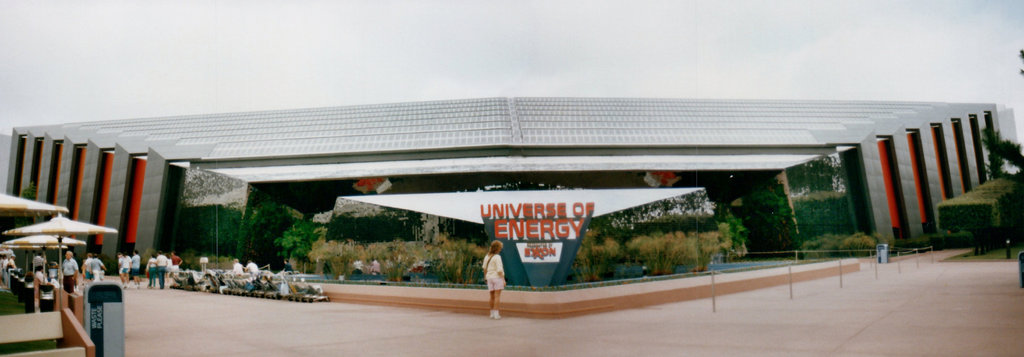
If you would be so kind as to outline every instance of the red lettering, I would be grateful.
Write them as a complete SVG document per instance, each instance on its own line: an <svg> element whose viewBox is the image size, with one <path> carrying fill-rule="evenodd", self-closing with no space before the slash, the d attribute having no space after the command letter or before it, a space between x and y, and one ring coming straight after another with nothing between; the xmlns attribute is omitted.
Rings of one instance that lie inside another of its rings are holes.
<svg viewBox="0 0 1024 357"><path fill-rule="evenodd" d="M575 202L573 205L572 210L573 210L573 214L575 217L579 217L583 216L584 212L584 208L583 204L579 202Z"/></svg>
<svg viewBox="0 0 1024 357"><path fill-rule="evenodd" d="M509 204L509 208L507 213L510 215L510 218L519 218L522 210L521 207L523 206L520 204Z"/></svg>
<svg viewBox="0 0 1024 357"><path fill-rule="evenodd" d="M592 217L594 213L595 209L595 205L594 202L587 202L586 205L587 211L587 215L588 217Z"/></svg>
<svg viewBox="0 0 1024 357"><path fill-rule="evenodd" d="M557 216L560 217L567 217L566 210L566 205L563 201L563 203L558 203L557 208Z"/></svg>
<svg viewBox="0 0 1024 357"><path fill-rule="evenodd" d="M545 213L545 218L554 218L557 214L556 205L553 203L547 203L545 207L546 212Z"/></svg>
<svg viewBox="0 0 1024 357"><path fill-rule="evenodd" d="M569 220L564 218L560 218L555 223L555 234L557 238L563 239L569 237Z"/></svg>
<svg viewBox="0 0 1024 357"><path fill-rule="evenodd" d="M533 205L527 204L521 204L523 213L522 216L524 218L532 218L533 214Z"/></svg>
<svg viewBox="0 0 1024 357"><path fill-rule="evenodd" d="M503 220L496 220L494 224L495 233L494 235L496 239L508 239L508 220L501 219Z"/></svg>
<svg viewBox="0 0 1024 357"><path fill-rule="evenodd" d="M544 204L542 203L535 203L533 204L534 208L534 214L535 216L530 218L543 218L544 216Z"/></svg>
<svg viewBox="0 0 1024 357"><path fill-rule="evenodd" d="M545 219L540 221L540 232L541 238L547 239L551 239L555 237L553 229L554 221Z"/></svg>
<svg viewBox="0 0 1024 357"><path fill-rule="evenodd" d="M484 204L483 203L480 207L481 217L484 218L488 218L491 216L491 212L490 205Z"/></svg>
<svg viewBox="0 0 1024 357"><path fill-rule="evenodd" d="M581 234L580 232L582 229L583 224L583 220L579 220L568 220L568 222L569 226L573 229L574 233L569 239L573 239L580 238Z"/></svg>
<svg viewBox="0 0 1024 357"><path fill-rule="evenodd" d="M508 223L510 223L510 234L513 238L517 240L520 238L524 237L524 229L522 220L512 220Z"/></svg>
<svg viewBox="0 0 1024 357"><path fill-rule="evenodd" d="M538 227L539 223L538 221L533 219L525 220L526 230L526 238L531 239L540 239Z"/></svg>

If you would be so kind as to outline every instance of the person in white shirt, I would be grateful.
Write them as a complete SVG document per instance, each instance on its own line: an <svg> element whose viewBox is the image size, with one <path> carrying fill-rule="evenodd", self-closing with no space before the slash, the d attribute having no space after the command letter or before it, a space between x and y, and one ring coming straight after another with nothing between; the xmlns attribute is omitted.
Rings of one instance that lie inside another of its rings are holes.
<svg viewBox="0 0 1024 357"><path fill-rule="evenodd" d="M131 269L131 278L135 283L138 290L140 287L140 280L141 270L140 272L141 264L141 258L137 250L134 250L130 265Z"/></svg>
<svg viewBox="0 0 1024 357"><path fill-rule="evenodd" d="M147 262L148 286L149 289L153 289L155 286L157 279L158 281L157 274L158 274L157 267L157 258L155 254L151 254L151 256Z"/></svg>
<svg viewBox="0 0 1024 357"><path fill-rule="evenodd" d="M65 254L66 258L62 264L63 284L65 291L69 294L73 293L75 288L77 285L77 273L80 269L74 257L74 253L68 250Z"/></svg>
<svg viewBox="0 0 1024 357"><path fill-rule="evenodd" d="M160 289L164 289L165 285L165 278L167 271L167 269L170 264L170 259L165 256L162 252L158 252L157 259L157 272L159 280Z"/></svg>
<svg viewBox="0 0 1024 357"><path fill-rule="evenodd" d="M501 319L499 312L500 296L505 286L505 277L500 253L504 245L499 240L495 240L491 243L489 251L483 262L483 267L490 296L491 319Z"/></svg>
<svg viewBox="0 0 1024 357"><path fill-rule="evenodd" d="M40 267L45 265L45 259L42 255L42 254L37 252L35 257L33 258L32 263L32 268L34 272L36 268L36 267Z"/></svg>
<svg viewBox="0 0 1024 357"><path fill-rule="evenodd" d="M131 265L131 258L124 254L118 253L118 271L120 279L122 283L122 288L127 290L127 285L129 280L129 276Z"/></svg>
<svg viewBox="0 0 1024 357"><path fill-rule="evenodd" d="M250 275L254 277L258 277L259 275L259 269L257 265L251 260L249 260L247 264L246 269Z"/></svg>
<svg viewBox="0 0 1024 357"><path fill-rule="evenodd" d="M44 271L44 266L36 266L34 274L34 292L35 306L39 307L40 289L40 285L50 285L49 279L47 277Z"/></svg>
<svg viewBox="0 0 1024 357"><path fill-rule="evenodd" d="M242 264L240 263L238 259L234 259L233 269L232 273L235 274L239 275L244 274L244 268Z"/></svg>

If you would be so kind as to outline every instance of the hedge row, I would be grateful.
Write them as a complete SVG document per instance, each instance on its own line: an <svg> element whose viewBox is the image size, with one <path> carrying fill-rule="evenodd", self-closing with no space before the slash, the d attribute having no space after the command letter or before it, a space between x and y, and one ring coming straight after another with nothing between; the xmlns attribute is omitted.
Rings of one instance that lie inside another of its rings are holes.
<svg viewBox="0 0 1024 357"><path fill-rule="evenodd" d="M894 244L894 248L905 248L909 249L918 248L932 247L937 250L960 248L968 248L973 246L973 235L969 232L960 232L956 233L944 233L928 234L912 239L904 239L896 240Z"/></svg>
<svg viewBox="0 0 1024 357"><path fill-rule="evenodd" d="M996 179L988 182L963 195L943 202L938 205L940 227L945 230L956 231L965 231L999 227L1013 227L1019 225L1021 219L1024 215L1024 190L1020 189L1019 185L1006 179Z"/></svg>

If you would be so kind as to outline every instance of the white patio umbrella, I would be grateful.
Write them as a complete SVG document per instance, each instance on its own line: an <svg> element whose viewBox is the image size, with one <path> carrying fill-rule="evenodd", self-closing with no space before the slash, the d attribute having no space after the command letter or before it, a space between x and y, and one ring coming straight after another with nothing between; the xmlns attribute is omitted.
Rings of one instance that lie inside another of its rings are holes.
<svg viewBox="0 0 1024 357"><path fill-rule="evenodd" d="M58 241L58 237L51 235L33 235L9 240L2 243L1 247L15 249L13 248L27 247L31 248L56 246L59 244L65 246L75 246L86 245L85 241L69 238L62 238L60 243Z"/></svg>
<svg viewBox="0 0 1024 357"><path fill-rule="evenodd" d="M58 236L103 234L112 233L117 233L117 230L110 228L71 220L62 216L58 216L49 220L49 221L27 226L4 231L3 235L26 235L48 234Z"/></svg>
<svg viewBox="0 0 1024 357"><path fill-rule="evenodd" d="M0 216L11 217L11 216L20 217L46 216L49 215L66 214L69 212L67 208L48 204L5 194L0 193Z"/></svg>
<svg viewBox="0 0 1024 357"><path fill-rule="evenodd" d="M86 242L80 240L69 238L65 238L61 239L61 243L58 243L58 237L51 235L34 235L10 240L0 243L0 249L25 249L43 249L52 248L65 249L71 246L75 246L86 245ZM26 255L26 268L28 265L29 256Z"/></svg>
<svg viewBox="0 0 1024 357"><path fill-rule="evenodd" d="M68 235L87 235L111 233L117 233L117 230L110 228L76 221L68 219L62 216L51 218L49 221L27 226L4 231L4 235L24 235L26 236L44 234L49 234L56 235L59 251L58 256L61 260L63 254L62 247L64 239L71 239L62 237ZM58 268L59 280L63 283L63 268Z"/></svg>

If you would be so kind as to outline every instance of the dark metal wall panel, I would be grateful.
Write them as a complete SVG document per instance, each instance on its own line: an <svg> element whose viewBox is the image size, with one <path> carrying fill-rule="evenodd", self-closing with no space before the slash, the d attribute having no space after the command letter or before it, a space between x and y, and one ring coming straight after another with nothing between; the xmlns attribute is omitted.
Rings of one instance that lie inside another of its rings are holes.
<svg viewBox="0 0 1024 357"><path fill-rule="evenodd" d="M41 164L39 170L39 181L37 184L37 196L36 200L42 202L51 203L50 191L49 188L50 182L54 179L51 175L51 168L57 165L52 160L54 140L47 133L44 137L42 149Z"/></svg>
<svg viewBox="0 0 1024 357"><path fill-rule="evenodd" d="M871 136L863 141L860 145L861 149L860 151L862 160L864 175L864 184L866 188L868 208L870 213L871 223L871 230L892 239L893 235L891 230L892 224L887 207L888 207L883 171L881 165L881 158L879 153L875 136Z"/></svg>
<svg viewBox="0 0 1024 357"><path fill-rule="evenodd" d="M22 191L30 186L34 179L32 176L33 169L32 168L35 163L35 152L36 148L35 141L38 138L30 133L26 136L27 140L25 145L24 154L21 184L19 191ZM37 191L38 193L38 186Z"/></svg>
<svg viewBox="0 0 1024 357"><path fill-rule="evenodd" d="M892 134L893 154L899 177L900 192L901 192L904 209L903 216L906 218L907 226L902 228L907 231L909 237L914 237L923 234L923 228L920 222L920 214L916 191L909 143L906 138L906 127L900 127Z"/></svg>
<svg viewBox="0 0 1024 357"><path fill-rule="evenodd" d="M949 169L949 173L951 192L951 198L960 196L964 193L961 183L961 176L958 164L958 157L955 139L955 135L950 116L937 121L942 124L942 130L945 147L945 152Z"/></svg>
<svg viewBox="0 0 1024 357"><path fill-rule="evenodd" d="M143 251L149 248L159 249L159 242L157 237L162 225L160 211L162 201L165 194L167 164L165 159L154 151L149 150L141 200L139 210L139 218L136 240L136 249Z"/></svg>
<svg viewBox="0 0 1024 357"><path fill-rule="evenodd" d="M123 228L126 201L130 166L131 154L118 144L115 148L113 168L112 172L107 215L105 225L107 227L122 230ZM109 234L104 236L103 253L112 257L119 251L123 234L119 233L117 234Z"/></svg>
<svg viewBox="0 0 1024 357"><path fill-rule="evenodd" d="M79 220L85 222L95 222L95 206L98 199L98 184L97 180L100 168L100 161L102 154L102 149L98 147L95 143L89 140L86 146L86 157L84 163L85 167L83 176L81 190L82 188L81 201L79 204Z"/></svg>
<svg viewBox="0 0 1024 357"><path fill-rule="evenodd" d="M63 142L60 170L58 173L59 177L58 181L59 185L57 189L57 199L56 204L67 207L70 201L69 194L71 193L74 183L72 179L72 174L74 159L74 144L69 138L65 136Z"/></svg>
<svg viewBox="0 0 1024 357"><path fill-rule="evenodd" d="M16 194L14 185L16 181L15 175L17 174L18 157L17 159L18 151L18 146L21 141L21 133L14 129L11 139L10 152L8 163L7 179L4 188L4 192L10 194Z"/></svg>

